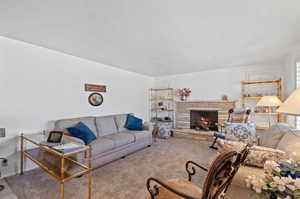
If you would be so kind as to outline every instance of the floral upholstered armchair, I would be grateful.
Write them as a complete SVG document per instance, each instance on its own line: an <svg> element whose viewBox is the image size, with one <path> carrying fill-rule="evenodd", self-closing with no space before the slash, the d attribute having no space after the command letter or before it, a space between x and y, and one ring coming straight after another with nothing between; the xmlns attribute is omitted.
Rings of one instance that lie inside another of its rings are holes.
<svg viewBox="0 0 300 199"><path fill-rule="evenodd" d="M215 138L210 148L217 149L215 145L218 139L222 139L236 141L252 144L257 142L256 133L256 124L252 122L249 121L250 116L251 112L249 109L230 109L228 112L228 120L221 124L218 124L220 132L215 132L214 135Z"/></svg>

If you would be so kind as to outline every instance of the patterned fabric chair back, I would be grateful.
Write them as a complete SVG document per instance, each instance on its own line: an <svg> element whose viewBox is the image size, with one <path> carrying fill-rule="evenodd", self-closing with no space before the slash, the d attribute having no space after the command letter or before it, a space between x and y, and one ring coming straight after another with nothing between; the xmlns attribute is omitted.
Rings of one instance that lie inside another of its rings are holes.
<svg viewBox="0 0 300 199"><path fill-rule="evenodd" d="M250 109L230 109L228 112L228 118L227 122L234 123L247 123L249 119L251 111Z"/></svg>
<svg viewBox="0 0 300 199"><path fill-rule="evenodd" d="M249 152L249 145L247 145L245 149L238 153L236 151L232 151L221 153L212 163L207 176L204 183L202 199L217 199L224 198L224 196L235 175L240 167L244 162Z"/></svg>

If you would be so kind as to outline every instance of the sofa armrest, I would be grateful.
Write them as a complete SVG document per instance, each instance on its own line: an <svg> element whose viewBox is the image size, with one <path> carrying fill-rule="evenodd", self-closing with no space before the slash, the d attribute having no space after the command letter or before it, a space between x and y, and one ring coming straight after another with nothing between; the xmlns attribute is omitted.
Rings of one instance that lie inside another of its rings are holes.
<svg viewBox="0 0 300 199"><path fill-rule="evenodd" d="M78 143L84 145L85 145L84 141L78 138L71 136L67 135L63 135L63 143L69 142L73 142Z"/></svg>
<svg viewBox="0 0 300 199"><path fill-rule="evenodd" d="M143 126L143 130L146 130L152 133L154 126L154 124L150 122L144 122Z"/></svg>

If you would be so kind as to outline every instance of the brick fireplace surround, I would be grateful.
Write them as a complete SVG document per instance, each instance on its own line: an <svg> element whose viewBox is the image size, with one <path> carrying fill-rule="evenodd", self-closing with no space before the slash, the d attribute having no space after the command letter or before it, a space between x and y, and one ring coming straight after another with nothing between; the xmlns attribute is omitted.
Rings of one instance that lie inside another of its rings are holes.
<svg viewBox="0 0 300 199"><path fill-rule="evenodd" d="M176 102L176 128L179 129L190 129L190 113L192 110L207 111L217 111L218 113L218 123L221 123L228 119L228 110L232 108L235 108L236 101L213 100L207 100L205 101L192 101Z"/></svg>

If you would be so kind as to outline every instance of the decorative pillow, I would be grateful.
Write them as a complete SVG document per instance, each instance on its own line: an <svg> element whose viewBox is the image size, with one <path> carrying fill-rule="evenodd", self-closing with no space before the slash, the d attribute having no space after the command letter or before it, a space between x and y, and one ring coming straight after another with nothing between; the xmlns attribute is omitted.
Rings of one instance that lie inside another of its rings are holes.
<svg viewBox="0 0 300 199"><path fill-rule="evenodd" d="M273 125L268 129L267 130L262 132L260 136L259 145L261 146L273 148L277 148L278 144L285 134L291 130L287 124L282 123L278 123L274 125Z"/></svg>
<svg viewBox="0 0 300 199"><path fill-rule="evenodd" d="M289 147L290 147L294 145L298 145L296 144L300 145L300 134L299 132L290 130L290 131L285 134L282 138L278 144L277 149L282 150L288 152L286 151L290 151Z"/></svg>
<svg viewBox="0 0 300 199"><path fill-rule="evenodd" d="M142 131L143 129L143 123L142 119L136 117L130 114L127 117L127 119L125 127L130 130L137 131Z"/></svg>
<svg viewBox="0 0 300 199"><path fill-rule="evenodd" d="M263 168L266 161L268 160L272 160L277 162L281 162L288 159L288 154L283 151L275 149L258 146L255 146L251 147L250 151L245 161L245 164L249 166L253 166ZM218 140L219 149L219 152L223 152L225 150L234 150L239 152L240 151L244 148L246 144L239 142L230 141L226 140Z"/></svg>
<svg viewBox="0 0 300 199"><path fill-rule="evenodd" d="M255 123L251 122L247 123L225 123L225 133L226 131L225 139L230 140L236 141L253 144L253 143L257 143L256 131L256 127Z"/></svg>
<svg viewBox="0 0 300 199"><path fill-rule="evenodd" d="M96 137L95 135L84 123L80 122L78 124L72 127L67 128L71 135L82 140L83 140L86 145L90 144L92 141L96 139Z"/></svg>

